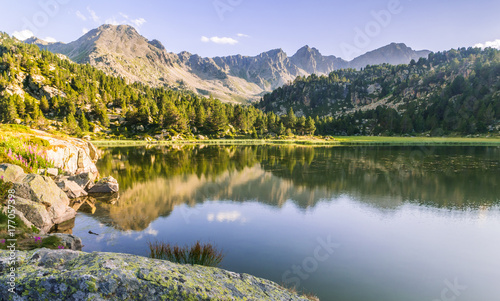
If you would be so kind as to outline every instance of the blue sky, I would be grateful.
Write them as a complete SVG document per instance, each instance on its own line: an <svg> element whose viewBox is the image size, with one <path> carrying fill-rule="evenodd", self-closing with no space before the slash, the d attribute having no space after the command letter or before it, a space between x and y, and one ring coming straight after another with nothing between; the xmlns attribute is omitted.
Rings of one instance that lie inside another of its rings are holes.
<svg viewBox="0 0 500 301"><path fill-rule="evenodd" d="M236 0L136 1L122 1L28 0L12 1L0 0L0 31L25 37L31 33L40 38L68 42L76 40L86 31L105 23L134 25L145 38L160 40L168 50L177 53L184 50L208 57L237 54L254 55L280 47L291 56L305 44L317 48L325 55L333 55L348 59L393 42L402 42L415 49L428 49L434 51L447 50L452 48L473 46L479 43L491 42L495 46L500 47L500 20L498 16L500 1L482 0L473 1L407 0L362 0L356 1L318 0L300 1L268 0Z"/></svg>

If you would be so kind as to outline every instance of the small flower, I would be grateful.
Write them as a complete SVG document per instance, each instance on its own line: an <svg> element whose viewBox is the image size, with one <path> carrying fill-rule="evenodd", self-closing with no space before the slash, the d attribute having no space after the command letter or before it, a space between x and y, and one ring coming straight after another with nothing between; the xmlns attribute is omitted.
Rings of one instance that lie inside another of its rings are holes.
<svg viewBox="0 0 500 301"><path fill-rule="evenodd" d="M41 240L41 237L34 237L36 243L38 240Z"/></svg>
<svg viewBox="0 0 500 301"><path fill-rule="evenodd" d="M59 245L58 248L59 249L64 249L64 246Z"/></svg>
<svg viewBox="0 0 500 301"><path fill-rule="evenodd" d="M3 239L0 241L0 243L5 244L5 241L7 240Z"/></svg>

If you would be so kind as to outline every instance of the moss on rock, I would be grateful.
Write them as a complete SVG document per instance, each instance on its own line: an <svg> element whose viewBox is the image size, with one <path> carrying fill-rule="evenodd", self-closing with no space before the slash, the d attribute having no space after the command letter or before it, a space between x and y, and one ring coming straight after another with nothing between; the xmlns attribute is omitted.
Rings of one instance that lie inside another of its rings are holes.
<svg viewBox="0 0 500 301"><path fill-rule="evenodd" d="M182 265L166 261L125 254L95 252L91 253L63 250L41 249L27 252L18 252L19 263L17 268L16 293L4 295L5 300L165 300L309 300L293 293L270 281L245 274L236 273L216 268L200 266ZM7 292L8 270L8 252L0 250L0 291Z"/></svg>

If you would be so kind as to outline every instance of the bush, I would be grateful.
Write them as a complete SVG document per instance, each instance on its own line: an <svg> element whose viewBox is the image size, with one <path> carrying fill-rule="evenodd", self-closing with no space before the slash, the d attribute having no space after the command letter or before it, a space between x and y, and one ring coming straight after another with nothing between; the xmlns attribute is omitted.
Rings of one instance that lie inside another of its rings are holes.
<svg viewBox="0 0 500 301"><path fill-rule="evenodd" d="M166 260L182 264L201 265L215 267L219 266L225 255L210 244L202 244L198 241L192 246L188 246L180 247L176 245L172 246L163 242L148 243L150 250L150 258Z"/></svg>

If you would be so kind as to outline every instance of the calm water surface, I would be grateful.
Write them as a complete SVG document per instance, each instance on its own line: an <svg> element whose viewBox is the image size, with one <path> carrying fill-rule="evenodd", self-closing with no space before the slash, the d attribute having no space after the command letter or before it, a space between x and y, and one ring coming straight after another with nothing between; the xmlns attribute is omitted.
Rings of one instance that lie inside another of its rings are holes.
<svg viewBox="0 0 500 301"><path fill-rule="evenodd" d="M103 175L112 175L120 181L121 197L115 203L97 202L94 214L79 212L72 232L84 240L84 251L109 251L148 255L147 242L157 240L181 244L190 244L198 240L214 243L226 253L222 268L258 276L314 293L322 300L432 301L437 300L489 301L500 300L500 147L337 147L333 148L278 146L197 146L165 147L106 148L98 167ZM88 235L89 230L97 232L99 236Z"/></svg>

